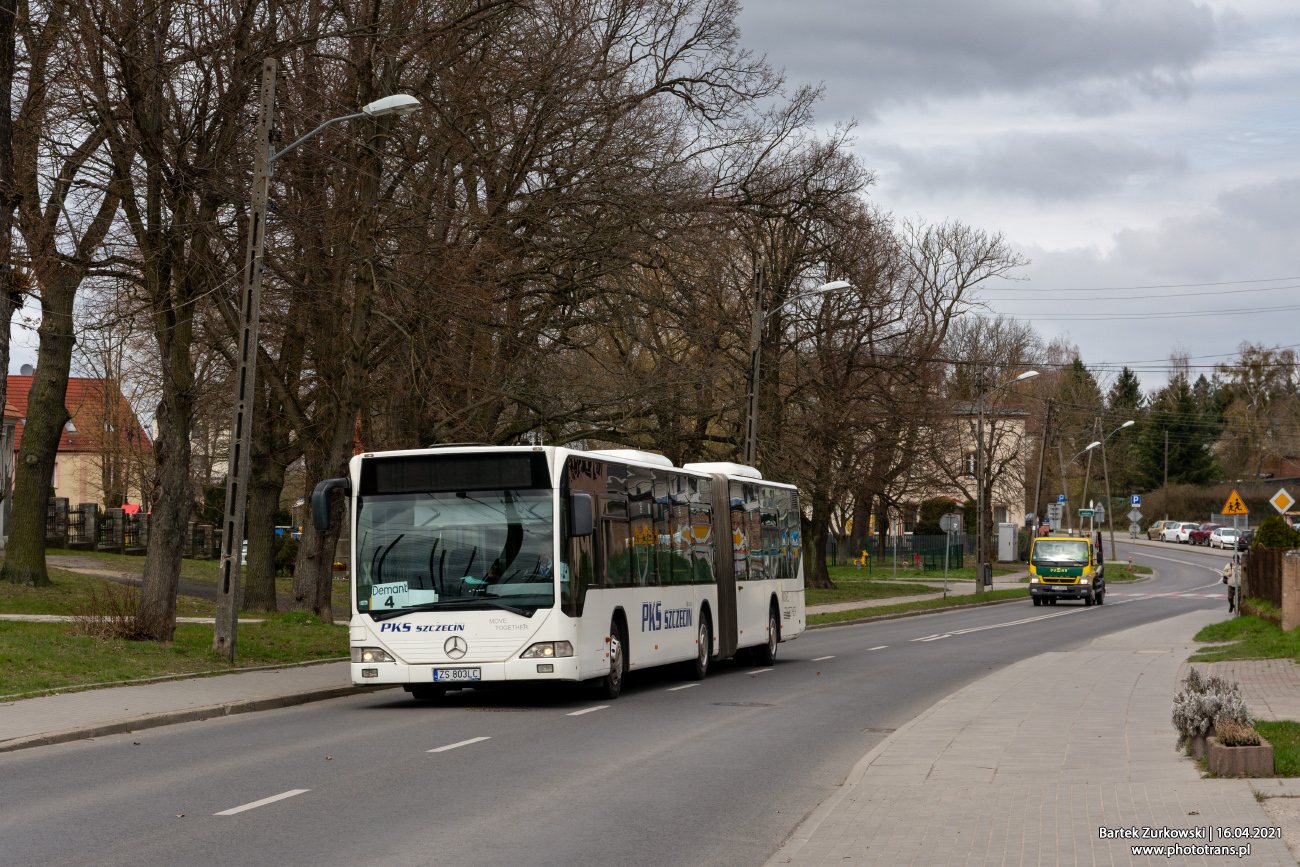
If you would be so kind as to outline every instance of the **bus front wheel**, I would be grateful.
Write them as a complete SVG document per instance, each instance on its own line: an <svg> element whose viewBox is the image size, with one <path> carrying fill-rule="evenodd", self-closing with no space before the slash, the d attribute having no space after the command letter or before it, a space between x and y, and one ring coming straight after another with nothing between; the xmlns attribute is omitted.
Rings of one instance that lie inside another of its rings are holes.
<svg viewBox="0 0 1300 867"><path fill-rule="evenodd" d="M422 685L410 685L406 688L414 700L421 701L435 701L441 699L445 696L446 691L446 687L420 684Z"/></svg>
<svg viewBox="0 0 1300 867"><path fill-rule="evenodd" d="M600 681L599 692L605 699L616 699L620 695L628 669L628 663L623 636L618 622L614 621L611 625L609 642L610 646L610 672Z"/></svg>

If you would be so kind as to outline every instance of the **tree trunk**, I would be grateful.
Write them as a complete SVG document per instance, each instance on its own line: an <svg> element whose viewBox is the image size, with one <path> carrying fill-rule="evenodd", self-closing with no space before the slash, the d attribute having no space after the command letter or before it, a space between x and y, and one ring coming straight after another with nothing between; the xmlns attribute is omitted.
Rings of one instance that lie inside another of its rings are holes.
<svg viewBox="0 0 1300 867"><path fill-rule="evenodd" d="M190 472L191 445L189 439L193 412L192 391L187 387L179 387L169 375L164 375L164 394L157 413L159 435L154 445L158 484L150 518L150 530L137 622L145 634L154 640L170 642L175 632L177 595L184 541L194 502L194 487ZM163 355L183 355L180 369L188 374L189 343ZM176 360L172 358L172 376L177 372Z"/></svg>
<svg viewBox="0 0 1300 867"><path fill-rule="evenodd" d="M251 454L251 470L247 509L247 566L245 580L244 606L246 610L273 613L278 611L276 587L276 571L275 518L284 484L285 468L272 460L255 442ZM254 437L256 441L258 425L254 423Z"/></svg>
<svg viewBox="0 0 1300 867"><path fill-rule="evenodd" d="M830 529L831 509L825 497L815 496L811 498L811 517L806 528L805 543L814 551L811 567L805 574L805 586L821 589L834 589L836 586L829 576L826 561L828 547L827 542Z"/></svg>
<svg viewBox="0 0 1300 867"><path fill-rule="evenodd" d="M79 278L59 274L42 293L43 314L39 340L38 364L29 393L27 414L15 473L11 531L0 579L31 586L46 586L50 584L45 561L46 518L58 445L64 426L69 419L65 399L73 346L72 306Z"/></svg>
<svg viewBox="0 0 1300 867"><path fill-rule="evenodd" d="M15 211L20 201L15 178L12 113L12 87L15 68L16 32L16 0L0 0L0 409L7 400L7 373L9 369L11 328L12 317L23 301L15 281L12 263L12 235ZM0 500L6 494L7 490L0 493Z"/></svg>

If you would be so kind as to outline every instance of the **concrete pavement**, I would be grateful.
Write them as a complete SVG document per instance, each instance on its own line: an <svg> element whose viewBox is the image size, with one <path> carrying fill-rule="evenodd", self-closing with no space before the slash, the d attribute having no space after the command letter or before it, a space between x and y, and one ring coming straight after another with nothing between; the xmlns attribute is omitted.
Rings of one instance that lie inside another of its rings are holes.
<svg viewBox="0 0 1300 867"><path fill-rule="evenodd" d="M947 697L898 730L859 761L840 790L820 805L766 864L773 865L886 864L1149 864L1152 855L1134 855L1131 846L1172 841L1100 839L1099 828L1265 827L1273 825L1245 780L1203 780L1193 763L1176 752L1168 711L1182 660L1195 648L1190 639L1200 627L1223 618L1223 612L1202 610L1098 638L1082 649L1039 654L988 676ZM1281 840L1252 840L1250 864L1296 864ZM1223 856L1159 857L1167 863L1220 863ZM1238 843L1212 839L1212 846Z"/></svg>
<svg viewBox="0 0 1300 867"><path fill-rule="evenodd" d="M205 677L165 680L159 682L66 693L0 703L0 752L244 712L291 706L309 701L348 695L361 691L350 684L348 662L329 662Z"/></svg>

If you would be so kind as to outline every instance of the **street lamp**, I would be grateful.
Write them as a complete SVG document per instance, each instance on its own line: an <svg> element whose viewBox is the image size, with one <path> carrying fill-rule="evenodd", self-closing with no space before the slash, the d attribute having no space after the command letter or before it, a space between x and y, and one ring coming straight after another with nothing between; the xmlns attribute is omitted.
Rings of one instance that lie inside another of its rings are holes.
<svg viewBox="0 0 1300 867"><path fill-rule="evenodd" d="M270 178L275 160L333 124L356 119L406 115L421 108L418 99L406 94L388 96L365 105L360 112L330 119L277 153L272 147L275 82L278 64L274 58L266 58L263 64L248 235L239 311L239 361L227 459L227 487L222 528L221 555L213 650L232 661L235 657L240 590L239 582L250 466L252 398L255 386L265 225Z"/></svg>
<svg viewBox="0 0 1300 867"><path fill-rule="evenodd" d="M1111 556L1113 560L1117 557L1113 528L1113 504L1111 498L1111 490L1109 484L1108 470L1105 445L1106 440L1123 430L1134 425L1135 420L1128 420L1102 439L1103 470L1106 487L1106 499L1108 526L1111 544ZM1098 421L1100 428L1100 419Z"/></svg>
<svg viewBox="0 0 1300 867"><path fill-rule="evenodd" d="M984 453L984 418L986 398L1003 388L1039 376L1038 370L1029 370L1011 380L979 394L978 403L977 444L977 464L976 468L977 486L977 558L976 593L983 593L983 578L982 571L987 555L984 502L987 464Z"/></svg>
<svg viewBox="0 0 1300 867"><path fill-rule="evenodd" d="M756 468L757 460L757 426L758 422L761 343L762 326L766 319L795 301L844 289L851 288L851 284L843 279L822 284L810 291L793 296L766 313L762 309L762 287L760 275L753 313L751 339L751 358L749 384L749 408L747 422L745 454L745 464Z"/></svg>
<svg viewBox="0 0 1300 867"><path fill-rule="evenodd" d="M1061 445L1058 441L1058 455L1061 459L1062 485L1062 494L1065 498L1065 509L1068 527L1072 532L1072 521L1070 517L1070 505L1068 493L1067 473L1068 467L1072 465L1078 458L1085 454L1089 453L1095 448L1102 445L1102 441L1094 441L1087 446L1067 462L1064 461L1063 454L1061 450Z"/></svg>

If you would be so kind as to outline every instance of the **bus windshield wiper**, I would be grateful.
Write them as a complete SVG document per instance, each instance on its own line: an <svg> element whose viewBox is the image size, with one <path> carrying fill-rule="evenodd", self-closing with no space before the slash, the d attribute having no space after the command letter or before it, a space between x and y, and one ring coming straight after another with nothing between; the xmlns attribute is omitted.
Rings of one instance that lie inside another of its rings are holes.
<svg viewBox="0 0 1300 867"><path fill-rule="evenodd" d="M420 604L404 608L369 612L373 621L380 622L415 612L441 610L452 607L462 603L476 603L503 610L530 618L536 613L536 607L531 610L506 604L487 597L461 597L457 598Z"/></svg>

